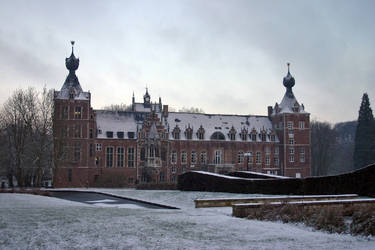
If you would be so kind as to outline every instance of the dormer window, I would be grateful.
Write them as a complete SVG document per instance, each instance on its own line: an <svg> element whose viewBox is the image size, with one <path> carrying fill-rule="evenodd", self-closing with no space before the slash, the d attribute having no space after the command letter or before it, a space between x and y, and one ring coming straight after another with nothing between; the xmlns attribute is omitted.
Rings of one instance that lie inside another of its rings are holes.
<svg viewBox="0 0 375 250"><path fill-rule="evenodd" d="M201 126L203 125L201 125L197 132L197 136L199 140L204 140L204 135L205 131L203 127Z"/></svg>
<svg viewBox="0 0 375 250"><path fill-rule="evenodd" d="M74 90L72 87L69 91L69 97L70 99L74 99L74 94L75 96Z"/></svg>
<svg viewBox="0 0 375 250"><path fill-rule="evenodd" d="M186 127L185 133L186 139L191 140L192 139L193 129L189 126L187 129Z"/></svg>
<svg viewBox="0 0 375 250"><path fill-rule="evenodd" d="M293 112L298 112L299 110L299 105L296 101L295 103L292 109L293 109Z"/></svg>
<svg viewBox="0 0 375 250"><path fill-rule="evenodd" d="M270 137L272 142L275 142L276 136L273 134L272 133Z"/></svg>
<svg viewBox="0 0 375 250"><path fill-rule="evenodd" d="M236 131L232 125L232 127L230 131L229 131L228 135L231 141L234 141L236 138Z"/></svg>
<svg viewBox="0 0 375 250"><path fill-rule="evenodd" d="M256 140L257 142L257 133L255 129L254 128L250 135L251 136L251 140L255 142Z"/></svg>
<svg viewBox="0 0 375 250"><path fill-rule="evenodd" d="M123 139L124 137L124 132L119 131L117 132L117 136L119 139Z"/></svg>
<svg viewBox="0 0 375 250"><path fill-rule="evenodd" d="M180 130L178 126L176 125L177 126L173 129L172 133L173 137L175 140L179 140L180 138Z"/></svg>
<svg viewBox="0 0 375 250"><path fill-rule="evenodd" d="M113 131L107 131L106 134L107 138L113 138Z"/></svg>
<svg viewBox="0 0 375 250"><path fill-rule="evenodd" d="M263 131L260 136L261 137L261 141L264 142L266 141L266 136L267 136L265 131Z"/></svg>
<svg viewBox="0 0 375 250"><path fill-rule="evenodd" d="M242 129L241 134L240 132L241 139L242 141L246 141L247 139L247 130L246 129Z"/></svg>

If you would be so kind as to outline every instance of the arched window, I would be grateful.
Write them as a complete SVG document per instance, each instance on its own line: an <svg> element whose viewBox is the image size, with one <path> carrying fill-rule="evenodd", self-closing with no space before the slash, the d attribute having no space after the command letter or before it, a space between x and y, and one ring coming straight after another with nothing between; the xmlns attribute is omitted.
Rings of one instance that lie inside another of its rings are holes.
<svg viewBox="0 0 375 250"><path fill-rule="evenodd" d="M214 132L211 136L211 140L225 140L225 137L223 133L216 131L218 132Z"/></svg>

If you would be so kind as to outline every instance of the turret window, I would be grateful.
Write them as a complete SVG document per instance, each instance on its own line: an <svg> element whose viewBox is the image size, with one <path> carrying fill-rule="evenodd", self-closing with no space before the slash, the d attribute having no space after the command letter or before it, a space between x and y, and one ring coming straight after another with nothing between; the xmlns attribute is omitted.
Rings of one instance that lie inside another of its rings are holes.
<svg viewBox="0 0 375 250"><path fill-rule="evenodd" d="M175 151L172 151L171 156L171 162L172 164L176 164L177 162L177 151L173 150Z"/></svg>
<svg viewBox="0 0 375 250"><path fill-rule="evenodd" d="M293 130L293 122L292 121L288 121L287 124L288 131L289 130Z"/></svg>
<svg viewBox="0 0 375 250"><path fill-rule="evenodd" d="M68 106L63 106L62 109L62 119L68 119Z"/></svg>
<svg viewBox="0 0 375 250"><path fill-rule="evenodd" d="M82 107L78 106L76 106L75 109L74 114L74 118L77 119L81 119L82 117Z"/></svg>
<svg viewBox="0 0 375 250"><path fill-rule="evenodd" d="M300 157L300 162L303 163L305 162L305 148L300 148L300 154L299 159Z"/></svg>
<svg viewBox="0 0 375 250"><path fill-rule="evenodd" d="M299 129L304 129L305 127L305 122L303 121L299 121Z"/></svg>
<svg viewBox="0 0 375 250"><path fill-rule="evenodd" d="M261 153L261 152L256 152L256 164L261 164L261 159L262 161L261 156L262 158Z"/></svg>

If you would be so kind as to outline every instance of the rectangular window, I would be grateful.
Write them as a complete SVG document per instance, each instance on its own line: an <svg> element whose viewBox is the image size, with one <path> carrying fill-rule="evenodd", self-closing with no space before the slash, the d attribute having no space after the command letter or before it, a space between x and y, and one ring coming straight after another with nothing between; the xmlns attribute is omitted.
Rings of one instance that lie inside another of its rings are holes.
<svg viewBox="0 0 375 250"><path fill-rule="evenodd" d="M89 155L91 158L93 156L94 152L94 144L90 144Z"/></svg>
<svg viewBox="0 0 375 250"><path fill-rule="evenodd" d="M81 113L82 109L80 106L76 106L74 112L74 118L77 119L81 119L82 117L82 111Z"/></svg>
<svg viewBox="0 0 375 250"><path fill-rule="evenodd" d="M218 150L216 151L215 152L215 156L214 163L217 164L221 164L222 160L222 151Z"/></svg>
<svg viewBox="0 0 375 250"><path fill-rule="evenodd" d="M200 160L201 164L206 164L207 159L207 155L205 151L203 152L201 152L201 156Z"/></svg>
<svg viewBox="0 0 375 250"><path fill-rule="evenodd" d="M268 155L266 155L265 159L265 163L266 165L270 165L270 156Z"/></svg>
<svg viewBox="0 0 375 250"><path fill-rule="evenodd" d="M177 162L177 153L174 149L174 151L172 151L171 156L171 162L172 164L176 164Z"/></svg>
<svg viewBox="0 0 375 250"><path fill-rule="evenodd" d="M68 181L71 182L72 182L72 169L68 169Z"/></svg>
<svg viewBox="0 0 375 250"><path fill-rule="evenodd" d="M128 148L128 167L134 167L134 148L132 147L130 148Z"/></svg>
<svg viewBox="0 0 375 250"><path fill-rule="evenodd" d="M279 165L279 157L275 156L274 159L274 165L277 166Z"/></svg>
<svg viewBox="0 0 375 250"><path fill-rule="evenodd" d="M279 155L279 147L275 147L274 149L274 153L275 155Z"/></svg>
<svg viewBox="0 0 375 250"><path fill-rule="evenodd" d="M96 166L100 166L100 157L95 157L95 164Z"/></svg>
<svg viewBox="0 0 375 250"><path fill-rule="evenodd" d="M74 161L78 161L76 162L80 161L81 146L80 142L75 142L74 145Z"/></svg>
<svg viewBox="0 0 375 250"><path fill-rule="evenodd" d="M290 148L289 149L289 154L294 154L294 148L292 147Z"/></svg>
<svg viewBox="0 0 375 250"><path fill-rule="evenodd" d="M248 162L249 164L253 164L253 156L252 152L248 152L246 153L248 158Z"/></svg>
<svg viewBox="0 0 375 250"><path fill-rule="evenodd" d="M261 164L261 152L256 152L256 164Z"/></svg>
<svg viewBox="0 0 375 250"><path fill-rule="evenodd" d="M182 163L186 163L187 161L187 153L184 151L182 151L181 156L181 161Z"/></svg>
<svg viewBox="0 0 375 250"><path fill-rule="evenodd" d="M89 130L89 138L93 138L93 130L91 127Z"/></svg>
<svg viewBox="0 0 375 250"><path fill-rule="evenodd" d="M113 167L113 147L107 147L106 150L106 167Z"/></svg>
<svg viewBox="0 0 375 250"><path fill-rule="evenodd" d="M289 158L289 160L291 163L294 162L294 155L290 155Z"/></svg>
<svg viewBox="0 0 375 250"><path fill-rule="evenodd" d="M289 138L289 144L292 144L290 145L294 144L294 138Z"/></svg>
<svg viewBox="0 0 375 250"><path fill-rule="evenodd" d="M62 119L68 119L68 106L63 106L62 109Z"/></svg>
<svg viewBox="0 0 375 250"><path fill-rule="evenodd" d="M271 150L270 147L266 147L265 149L265 153L266 155L270 155L271 154Z"/></svg>
<svg viewBox="0 0 375 250"><path fill-rule="evenodd" d="M61 129L61 137L68 137L68 127L67 126L63 126Z"/></svg>
<svg viewBox="0 0 375 250"><path fill-rule="evenodd" d="M293 122L292 121L288 121L287 124L288 131L289 130L293 130Z"/></svg>
<svg viewBox="0 0 375 250"><path fill-rule="evenodd" d="M243 163L244 155L244 153L242 152L238 152L238 162L239 164Z"/></svg>
<svg viewBox="0 0 375 250"><path fill-rule="evenodd" d="M276 139L275 135L271 135L271 141L274 142L275 142L275 137Z"/></svg>
<svg viewBox="0 0 375 250"><path fill-rule="evenodd" d="M192 150L191 155L191 164L196 164L197 158L196 151Z"/></svg>
<svg viewBox="0 0 375 250"><path fill-rule="evenodd" d="M305 148L301 148L300 151L300 162L303 163L305 162Z"/></svg>
<svg viewBox="0 0 375 250"><path fill-rule="evenodd" d="M96 146L96 151L101 151L102 149L102 144L101 143L97 143Z"/></svg>
<svg viewBox="0 0 375 250"><path fill-rule="evenodd" d="M77 124L77 125L74 126L74 137L77 138L81 138L81 126Z"/></svg>
<svg viewBox="0 0 375 250"><path fill-rule="evenodd" d="M122 147L118 147L117 150L117 167L124 167L124 148Z"/></svg>
<svg viewBox="0 0 375 250"><path fill-rule="evenodd" d="M177 172L176 171L176 166L172 166L171 171L173 173Z"/></svg>
<svg viewBox="0 0 375 250"><path fill-rule="evenodd" d="M305 127L305 122L303 121L299 121L299 129L304 129Z"/></svg>

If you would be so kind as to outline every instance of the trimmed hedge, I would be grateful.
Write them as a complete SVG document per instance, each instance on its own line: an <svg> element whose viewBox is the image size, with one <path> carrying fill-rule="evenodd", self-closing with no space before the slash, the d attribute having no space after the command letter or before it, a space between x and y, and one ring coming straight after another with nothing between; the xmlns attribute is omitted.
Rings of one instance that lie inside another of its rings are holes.
<svg viewBox="0 0 375 250"><path fill-rule="evenodd" d="M298 195L327 194L346 194L351 193L366 196L375 196L375 163L359 170L348 173L333 176L283 179L235 179L222 177L215 175L205 174L197 172L188 172L178 176L178 180L177 189L185 191L203 191L220 192L243 193L281 194L287 195L290 194Z"/></svg>

